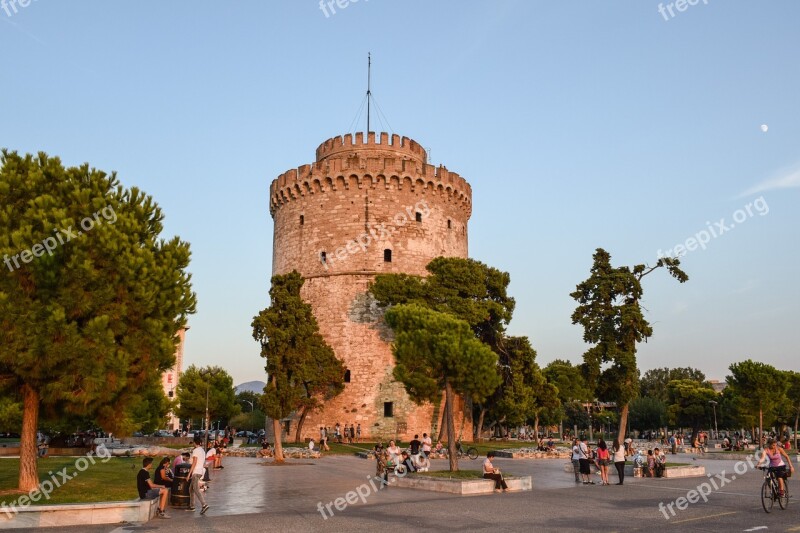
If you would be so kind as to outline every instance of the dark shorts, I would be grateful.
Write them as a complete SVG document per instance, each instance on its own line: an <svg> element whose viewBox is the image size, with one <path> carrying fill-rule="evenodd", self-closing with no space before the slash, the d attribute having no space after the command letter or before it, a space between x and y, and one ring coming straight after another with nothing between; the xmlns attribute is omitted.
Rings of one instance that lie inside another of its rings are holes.
<svg viewBox="0 0 800 533"><path fill-rule="evenodd" d="M579 462L579 469L581 474L587 475L591 474L590 465L590 461L587 459L580 459Z"/></svg>
<svg viewBox="0 0 800 533"><path fill-rule="evenodd" d="M160 495L160 489L149 489L146 494L144 498L141 499L145 500L149 500L158 499Z"/></svg>
<svg viewBox="0 0 800 533"><path fill-rule="evenodd" d="M788 476L788 470L786 466L784 465L785 466L773 467L769 467L769 470L774 473L775 477L778 478L786 480Z"/></svg>

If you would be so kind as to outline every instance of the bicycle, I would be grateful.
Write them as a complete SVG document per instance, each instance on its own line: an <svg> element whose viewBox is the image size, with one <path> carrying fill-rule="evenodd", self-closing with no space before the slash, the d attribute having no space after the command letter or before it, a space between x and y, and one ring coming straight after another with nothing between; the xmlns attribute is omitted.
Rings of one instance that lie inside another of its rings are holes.
<svg viewBox="0 0 800 533"><path fill-rule="evenodd" d="M782 496L780 493L780 486L774 470L767 467L759 467L759 469L764 470L764 482L761 491L761 496L762 506L766 513L770 513L774 505L774 502L777 501L781 509L785 510L788 506L789 496L788 483L787 479L784 479L784 490Z"/></svg>
<svg viewBox="0 0 800 533"><path fill-rule="evenodd" d="M466 456L473 460L477 459L478 455L478 450L474 447L469 447L468 449L464 450L460 441L458 441L457 443L456 458L460 459ZM448 448L444 448L445 455L447 456L448 452Z"/></svg>

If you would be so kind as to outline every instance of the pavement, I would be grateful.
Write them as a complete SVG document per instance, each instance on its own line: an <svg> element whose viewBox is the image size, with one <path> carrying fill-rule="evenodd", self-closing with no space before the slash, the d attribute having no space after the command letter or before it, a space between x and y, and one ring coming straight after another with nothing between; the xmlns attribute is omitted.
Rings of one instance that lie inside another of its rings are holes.
<svg viewBox="0 0 800 533"><path fill-rule="evenodd" d="M247 458L225 458L224 470L215 470L206 498L210 508L205 516L177 509L168 511L172 520L154 519L146 524L63 527L58 532L105 533L165 532L172 533L267 531L317 532L321 530L354 532L435 530L440 531L531 531L556 532L589 531L652 531L657 527L661 533L696 531L722 532L747 531L800 531L800 500L792 497L788 510L780 510L776 504L771 514L764 513L760 501L761 472L736 461L702 459L678 455L676 461L705 465L708 477L676 479L626 478L624 486L576 485L572 474L564 471L564 459L495 459L494 464L506 473L533 476L533 492L464 496L390 487L380 490L373 478L376 462L347 456L330 456L315 460L292 460L285 466L267 466L267 460ZM707 502L700 498L681 509L674 502L704 484ZM461 459L461 469L481 469L481 460ZM432 470L447 469L445 460L434 460ZM54 531L45 528L27 531Z"/></svg>

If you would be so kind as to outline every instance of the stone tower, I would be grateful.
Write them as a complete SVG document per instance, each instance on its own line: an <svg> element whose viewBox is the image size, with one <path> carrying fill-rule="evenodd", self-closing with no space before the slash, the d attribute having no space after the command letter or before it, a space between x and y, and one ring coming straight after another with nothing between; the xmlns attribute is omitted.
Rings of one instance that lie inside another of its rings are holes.
<svg viewBox="0 0 800 533"><path fill-rule="evenodd" d="M428 164L426 151L414 140L369 132L365 143L362 133L329 139L317 147L315 163L284 172L270 185L270 212L274 220L273 275L297 271L306 279L301 295L312 307L322 334L346 368L344 392L324 405L323 410L310 414L304 424L303 436L318 438L320 425L333 428L335 424L361 424L362 438L411 438L416 433L438 434L442 404L418 406L410 401L401 385L392 379L393 360L386 330L376 305L367 295L367 287L377 273L427 274L425 267L435 256L468 257L467 224L471 214L471 186L456 173ZM455 429L471 440L471 417L458 415Z"/></svg>

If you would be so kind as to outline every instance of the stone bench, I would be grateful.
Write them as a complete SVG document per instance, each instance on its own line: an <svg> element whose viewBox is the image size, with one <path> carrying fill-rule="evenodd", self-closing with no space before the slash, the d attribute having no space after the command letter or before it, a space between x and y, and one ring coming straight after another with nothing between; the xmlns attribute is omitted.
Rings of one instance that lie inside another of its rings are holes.
<svg viewBox="0 0 800 533"><path fill-rule="evenodd" d="M409 488L464 495L479 494L493 493L495 481L489 479L457 479L437 478L413 475L390 478L390 485L402 488ZM523 476L504 479L511 491L532 491L532 476Z"/></svg>
<svg viewBox="0 0 800 533"><path fill-rule="evenodd" d="M144 523L154 517L157 510L158 500L133 500L129 501L81 504L45 505L32 505L25 507L17 507L15 512L0 512L0 529L32 528L45 527L63 527L77 525L90 525L128 523Z"/></svg>

